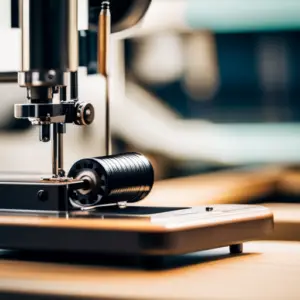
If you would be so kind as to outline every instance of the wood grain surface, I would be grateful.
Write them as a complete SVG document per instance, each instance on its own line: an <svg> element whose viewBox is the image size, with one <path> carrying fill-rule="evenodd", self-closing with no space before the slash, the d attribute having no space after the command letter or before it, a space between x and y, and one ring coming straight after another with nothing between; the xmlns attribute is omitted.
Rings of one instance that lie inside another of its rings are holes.
<svg viewBox="0 0 300 300"><path fill-rule="evenodd" d="M300 168L297 170L286 168L285 170L283 169L280 174L279 179L278 181L277 179L276 189L282 194L289 196L300 196Z"/></svg>
<svg viewBox="0 0 300 300"><path fill-rule="evenodd" d="M55 258L40 262L41 258L23 258L5 257L3 253L3 258L0 262L0 291L6 291L57 296L65 296L82 297L82 299L96 298L107 299L221 299L287 299L291 300L300 298L300 286L298 282L300 271L299 259L300 253L300 243L284 242L261 242L245 244L245 254L237 256L229 256L227 248L193 254L173 259L169 264L168 268L148 271L131 267L101 266L101 262L84 260L70 259L63 263L55 262Z"/></svg>
<svg viewBox="0 0 300 300"><path fill-rule="evenodd" d="M272 167L264 168L253 170L241 170L217 172L209 174L189 177L166 180L155 183L154 187L149 196L138 205L166 206L167 205L177 206L192 205L235 203L246 203L250 200L266 196L273 192L276 186L278 178L282 172L281 168L276 166Z"/></svg>
<svg viewBox="0 0 300 300"><path fill-rule="evenodd" d="M228 256L228 248L225 248L178 257L169 258L167 267L154 270L144 270L126 263L126 257L121 261L115 262L98 257L68 257L60 258L52 254L44 254L25 255L7 253L3 252L0 261L0 292L53 296L53 300L60 296L67 296L85 299L218 299L300 299L300 287L298 280L300 273L300 220L300 204L268 204L275 216L275 234L270 238L279 241L254 242L245 244L245 253L238 256ZM279 187L280 178L282 171L275 167L263 170L248 172L239 171L215 173L208 175L176 179L156 183L152 193L143 203L143 205L165 206L180 206L210 204L239 203L245 203L251 199L269 194ZM286 189L288 185L283 181L282 187ZM289 184L298 181L288 180Z"/></svg>
<svg viewBox="0 0 300 300"><path fill-rule="evenodd" d="M267 238L272 240L291 241L300 241L300 204L278 203L272 203L264 205L269 208L273 212L275 225L273 234L272 234Z"/></svg>

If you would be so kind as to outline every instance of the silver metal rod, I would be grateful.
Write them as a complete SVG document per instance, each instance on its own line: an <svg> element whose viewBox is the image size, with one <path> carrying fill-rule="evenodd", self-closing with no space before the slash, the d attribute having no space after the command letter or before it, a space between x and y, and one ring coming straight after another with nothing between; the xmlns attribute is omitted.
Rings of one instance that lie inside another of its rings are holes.
<svg viewBox="0 0 300 300"><path fill-rule="evenodd" d="M58 168L59 174L60 176L62 171L63 173L64 169L64 165L63 150L64 141L63 138L63 133L58 133Z"/></svg>
<svg viewBox="0 0 300 300"><path fill-rule="evenodd" d="M66 124L62 123L60 123L55 126L57 126L58 136L58 176L61 177L65 177L64 164L64 135L66 132Z"/></svg>
<svg viewBox="0 0 300 300"><path fill-rule="evenodd" d="M55 123L51 126L53 126L53 130L52 153L52 173L53 177L58 177L58 124Z"/></svg>
<svg viewBox="0 0 300 300"><path fill-rule="evenodd" d="M110 2L108 1L103 1L101 10L99 15L98 30L98 72L104 76L106 81L105 86L105 145L106 155L111 155L112 151L111 139L110 122L110 98L109 75L109 49L111 29L111 25Z"/></svg>
<svg viewBox="0 0 300 300"><path fill-rule="evenodd" d="M110 124L110 104L109 85L109 81L107 76L106 80L105 95L105 100L106 106L105 104L106 109L105 110L106 117L105 118L105 137L106 135L105 143L106 141L105 147L106 151L106 155L111 155L112 153L111 133Z"/></svg>

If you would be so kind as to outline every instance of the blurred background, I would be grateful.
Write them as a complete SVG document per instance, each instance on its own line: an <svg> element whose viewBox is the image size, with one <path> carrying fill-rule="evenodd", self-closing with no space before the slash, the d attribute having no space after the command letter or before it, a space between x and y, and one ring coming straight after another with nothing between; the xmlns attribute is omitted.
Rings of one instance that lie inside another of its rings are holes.
<svg viewBox="0 0 300 300"><path fill-rule="evenodd" d="M267 165L297 165L300 161L300 0L153 0L145 19L136 27L120 34L115 34L112 39L111 52L112 128L114 153L137 151L144 153L151 159L155 167L157 180L234 168L248 168ZM26 92L17 85L16 76L20 63L20 33L17 27L18 18L17 1L2 0L0 5L11 11L10 16L6 13L0 18L5 26L1 26L0 37L4 42L0 50L0 89L1 99L0 122L0 172L5 173L46 173L51 171L51 145L38 142L38 130L25 121L15 120L13 114L13 104L26 101ZM81 99L91 101L97 109L95 122L90 128L79 128L69 125L67 129L65 154L67 167L79 158L104 155L104 80L96 73L97 45L97 15L92 8L92 1L80 0L80 65L79 94Z"/></svg>

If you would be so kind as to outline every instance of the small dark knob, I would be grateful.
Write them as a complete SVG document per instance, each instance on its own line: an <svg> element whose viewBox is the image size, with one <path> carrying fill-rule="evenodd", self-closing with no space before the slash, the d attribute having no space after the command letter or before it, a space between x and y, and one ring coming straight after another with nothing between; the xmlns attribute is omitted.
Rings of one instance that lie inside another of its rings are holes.
<svg viewBox="0 0 300 300"><path fill-rule="evenodd" d="M46 191L42 190L40 190L39 192L38 190L37 196L40 201L44 202L48 200L48 193Z"/></svg>

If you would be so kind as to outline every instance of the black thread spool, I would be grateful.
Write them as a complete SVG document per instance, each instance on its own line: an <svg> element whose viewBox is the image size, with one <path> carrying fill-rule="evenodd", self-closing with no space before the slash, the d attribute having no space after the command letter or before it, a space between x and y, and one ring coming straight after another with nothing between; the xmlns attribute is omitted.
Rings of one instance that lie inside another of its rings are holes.
<svg viewBox="0 0 300 300"><path fill-rule="evenodd" d="M154 173L152 165L146 157L137 153L128 153L124 154L93 158L83 159L75 163L70 170L68 176L75 179L86 181L86 188L77 191L71 195L71 203L76 207L88 207L97 205L112 204L123 202L132 203L140 201L146 197L151 191L154 181Z"/></svg>

